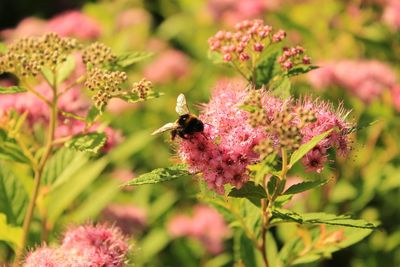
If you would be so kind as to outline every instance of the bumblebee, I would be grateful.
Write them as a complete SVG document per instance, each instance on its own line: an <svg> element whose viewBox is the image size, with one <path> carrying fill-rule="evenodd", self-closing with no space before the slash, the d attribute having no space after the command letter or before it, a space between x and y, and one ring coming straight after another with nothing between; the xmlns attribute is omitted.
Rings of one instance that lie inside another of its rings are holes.
<svg viewBox="0 0 400 267"><path fill-rule="evenodd" d="M204 123L199 119L198 119L196 115L190 113L187 105L185 96L182 94L180 94L177 99L176 107L176 111L180 117L176 121L172 123L168 123L153 132L152 135L159 134L167 131L171 131L171 139L174 140L177 135L184 139L188 139L195 133L199 132L203 132L204 128Z"/></svg>

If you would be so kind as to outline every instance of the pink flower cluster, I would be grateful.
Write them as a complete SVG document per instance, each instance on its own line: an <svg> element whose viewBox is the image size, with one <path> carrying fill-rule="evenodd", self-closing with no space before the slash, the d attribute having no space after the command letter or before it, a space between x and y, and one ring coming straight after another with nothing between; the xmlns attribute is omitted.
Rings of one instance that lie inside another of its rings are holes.
<svg viewBox="0 0 400 267"><path fill-rule="evenodd" d="M204 108L203 112L199 117L205 124L204 132L196 134L194 138L180 141L178 153L181 158L188 163L192 172L202 172L205 179L209 187L222 194L224 191L224 184L231 184L239 188L249 179L247 166L257 160L259 156L252 150L264 136L262 129L253 129L247 122L248 116L247 112L240 109L239 105L245 100L247 93L243 86L237 86L220 83L214 93L210 101Z"/></svg>
<svg viewBox="0 0 400 267"><path fill-rule="evenodd" d="M384 9L383 17L383 21L394 30L400 30L400 1L396 0L387 0Z"/></svg>
<svg viewBox="0 0 400 267"><path fill-rule="evenodd" d="M219 31L212 37L208 41L211 51L215 51L223 54L223 58L225 62L237 61L242 62L249 61L250 59L263 51L265 47L272 43L277 43L281 41L286 37L286 33L282 29L273 34L272 31L272 27L264 24L263 20L246 20L236 24L235 26L236 32L223 31Z"/></svg>
<svg viewBox="0 0 400 267"><path fill-rule="evenodd" d="M108 206L103 210L102 214L102 218L104 221L112 223L121 229L124 234L129 236L137 233L144 229L147 224L147 214L146 210L132 205L113 204Z"/></svg>
<svg viewBox="0 0 400 267"><path fill-rule="evenodd" d="M282 140L277 140L278 136L273 129L266 132L262 125L270 125L278 114L284 113L284 107L291 110L293 118L290 125L281 125L285 127L300 125L302 120L296 112L296 110L310 111L315 117L314 122L308 122L305 126L299 127L301 136L300 143L306 143L314 137L334 128L336 129L326 138L322 141L311 151L303 157L302 162L307 168L318 172L322 170L327 158L327 150L332 147L336 148L343 154L347 152L350 143L348 134L352 125L344 120L347 114L343 111L334 111L331 105L318 101L305 100L299 101L279 99L268 94L262 94L262 107L265 111L267 121L258 127L252 128L249 123L249 113L239 108L249 95L244 85L220 84L214 92L210 101L204 108L199 117L205 124L203 133L197 133L187 140L183 139L179 140L178 154L183 161L189 164L190 172L201 172L209 187L221 194L224 192L224 184L230 184L239 188L249 180L247 165L259 161L259 156L253 149L264 140L270 140L274 148Z"/></svg>
<svg viewBox="0 0 400 267"><path fill-rule="evenodd" d="M85 40L92 40L98 38L101 33L101 26L93 19L84 14L79 11L66 11L66 12L59 14L47 21L32 17L26 18L19 23L15 29L7 29L0 32L0 36L10 41L23 37L32 36L37 36L42 35L48 32L54 32L61 36L73 37Z"/></svg>
<svg viewBox="0 0 400 267"><path fill-rule="evenodd" d="M245 19L251 19L260 18L268 10L276 8L280 4L281 0L267 0L269 1L261 0L208 0L207 6L209 11L214 19L218 21L222 21L230 25L234 24Z"/></svg>
<svg viewBox="0 0 400 267"><path fill-rule="evenodd" d="M278 57L278 62L281 66L283 69L288 70L292 69L295 65L303 64L307 65L311 64L311 58L306 55L303 55L305 51L304 47L299 46L295 46L297 47L284 47L283 49L283 53L282 55Z"/></svg>
<svg viewBox="0 0 400 267"><path fill-rule="evenodd" d="M120 267L125 266L129 247L127 243L126 239L118 228L101 225L94 226L90 225L85 225L69 229L65 234L61 245L56 248L50 248L45 245L28 254L23 265L25 267L36 267L40 266L53 267L84 267L91 266L96 267L111 266Z"/></svg>
<svg viewBox="0 0 400 267"><path fill-rule="evenodd" d="M191 237L200 241L208 252L215 254L220 253L223 249L223 240L230 235L229 229L222 217L218 212L211 208L201 205L197 205L194 209L192 218L186 215L177 215L171 219L168 225L168 231L172 237Z"/></svg>
<svg viewBox="0 0 400 267"><path fill-rule="evenodd" d="M144 69L143 76L154 83L165 84L186 76L189 74L190 62L187 56L183 53L177 50L170 49L161 53L157 59L150 64Z"/></svg>
<svg viewBox="0 0 400 267"><path fill-rule="evenodd" d="M395 72L387 65L379 61L373 60L341 60L343 61L321 63L322 67L313 71L308 74L308 78L312 85L318 89L322 89L332 85L336 85L345 88L365 102L368 103L377 98L387 89L393 90L398 86Z"/></svg>

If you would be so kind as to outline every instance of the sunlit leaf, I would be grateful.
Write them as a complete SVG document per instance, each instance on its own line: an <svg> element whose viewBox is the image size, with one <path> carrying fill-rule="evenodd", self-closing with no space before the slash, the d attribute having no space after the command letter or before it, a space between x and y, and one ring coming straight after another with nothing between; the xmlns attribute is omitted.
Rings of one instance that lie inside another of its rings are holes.
<svg viewBox="0 0 400 267"><path fill-rule="evenodd" d="M121 67L127 67L131 65L149 58L153 55L153 53L147 52L128 52L117 56L117 58L113 63Z"/></svg>
<svg viewBox="0 0 400 267"><path fill-rule="evenodd" d="M291 186L282 194L286 195L293 194L297 194L311 189L317 187L321 186L327 183L328 181L328 179L320 179L322 180L308 181L302 182Z"/></svg>
<svg viewBox="0 0 400 267"><path fill-rule="evenodd" d="M188 176L190 175L189 171L187 169L187 165L185 164L177 164L179 165L174 165L170 167L164 168L159 168L152 171L141 175L124 184L125 186L132 185L154 184L172 180Z"/></svg>
<svg viewBox="0 0 400 267"><path fill-rule="evenodd" d="M105 133L94 132L92 133L76 135L70 140L65 143L66 147L67 147L80 151L96 154L103 148L106 143L107 139L107 137Z"/></svg>
<svg viewBox="0 0 400 267"><path fill-rule="evenodd" d="M26 191L23 185L13 173L8 169L4 163L0 163L0 212L6 214L7 218L9 224L18 225L22 225L29 199Z"/></svg>
<svg viewBox="0 0 400 267"><path fill-rule="evenodd" d="M0 240L4 241L10 245L14 250L15 251L18 247L22 246L20 245L21 241L21 237L23 232L21 227L17 227L7 224L7 218L5 214L1 213L0 214Z"/></svg>
<svg viewBox="0 0 400 267"><path fill-rule="evenodd" d="M319 68L318 66L310 65L308 66L304 66L296 67L288 71L287 76L289 77L296 76L307 73L315 69Z"/></svg>
<svg viewBox="0 0 400 267"><path fill-rule="evenodd" d="M311 150L321 141L329 135L333 130L334 129L331 129L317 136L313 137L310 141L306 143L301 145L297 150L292 153L289 164L289 167L291 167L299 160Z"/></svg>
<svg viewBox="0 0 400 267"><path fill-rule="evenodd" d="M20 86L10 86L6 87L4 86L0 86L0 94L8 94L21 93L26 92L28 91L24 88Z"/></svg>
<svg viewBox="0 0 400 267"><path fill-rule="evenodd" d="M143 101L155 98L157 98L163 95L163 93L157 92L149 92L149 94L144 99L139 97L138 93L135 92L124 95L118 97L130 103L134 103Z"/></svg>

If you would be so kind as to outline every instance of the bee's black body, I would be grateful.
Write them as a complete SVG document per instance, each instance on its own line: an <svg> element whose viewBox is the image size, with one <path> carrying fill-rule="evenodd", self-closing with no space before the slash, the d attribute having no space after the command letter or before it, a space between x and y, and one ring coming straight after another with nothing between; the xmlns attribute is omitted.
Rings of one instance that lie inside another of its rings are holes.
<svg viewBox="0 0 400 267"><path fill-rule="evenodd" d="M176 122L179 126L175 129L171 131L171 138L173 141L176 136L177 135L182 138L184 139L188 139L188 136L197 132L203 132L204 128L204 125L202 121L198 119L195 115L191 114L185 114L180 116L178 120Z"/></svg>

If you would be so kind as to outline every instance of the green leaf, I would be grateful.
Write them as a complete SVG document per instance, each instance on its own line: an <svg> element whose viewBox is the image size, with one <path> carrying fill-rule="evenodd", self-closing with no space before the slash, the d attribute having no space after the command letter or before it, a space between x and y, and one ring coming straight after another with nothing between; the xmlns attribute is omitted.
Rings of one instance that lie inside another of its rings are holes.
<svg viewBox="0 0 400 267"><path fill-rule="evenodd" d="M119 66L124 68L136 63L144 60L147 59L153 55L153 53L147 52L127 52L117 56L117 59L113 63Z"/></svg>
<svg viewBox="0 0 400 267"><path fill-rule="evenodd" d="M147 262L158 255L160 251L161 251L168 245L170 238L165 229L163 228L152 228L141 241L139 245L141 249L141 256L137 258L137 262L138 266L143 266L142 262L143 263Z"/></svg>
<svg viewBox="0 0 400 267"><path fill-rule="evenodd" d="M119 96L119 98L120 98L125 101L130 103L134 103L143 101L155 98L157 98L163 95L163 93L157 92L149 92L146 97L145 99L139 97L138 93L134 92L135 93L130 93L126 95Z"/></svg>
<svg viewBox="0 0 400 267"><path fill-rule="evenodd" d="M102 110L97 109L95 106L92 106L89 110L87 114L86 121L87 123L91 123L95 122L102 113Z"/></svg>
<svg viewBox="0 0 400 267"><path fill-rule="evenodd" d="M6 53L8 50L7 45L5 43L1 42L0 43L0 53Z"/></svg>
<svg viewBox="0 0 400 267"><path fill-rule="evenodd" d="M359 219L353 219L347 215L338 215L323 213L313 213L299 214L289 210L279 208L275 208L272 212L273 216L270 223L295 222L301 224L312 224L310 225L319 224L335 225L339 226L359 228L366 229L376 229L379 225L378 223L374 223Z"/></svg>
<svg viewBox="0 0 400 267"><path fill-rule="evenodd" d="M80 151L96 154L101 150L106 143L107 139L107 137L105 133L94 132L92 133L84 134L80 134L75 136L70 140L65 143L65 146Z"/></svg>
<svg viewBox="0 0 400 267"><path fill-rule="evenodd" d="M321 186L327 183L328 181L328 179L320 179L322 180L308 181L303 182L296 184L295 184L288 188L283 194L283 195L296 194L309 190L313 188Z"/></svg>
<svg viewBox="0 0 400 267"><path fill-rule="evenodd" d="M47 163L43 172L42 179L42 184L50 186L51 190L59 186L66 181L71 174L87 163L88 157L84 153L76 151L66 148L62 148L53 155Z"/></svg>
<svg viewBox="0 0 400 267"><path fill-rule="evenodd" d="M16 161L16 162L25 163L30 163L30 161L24 154L21 150L19 146L13 142L3 141L0 140L0 159Z"/></svg>
<svg viewBox="0 0 400 267"><path fill-rule="evenodd" d="M235 188L234 188L229 192L228 196L238 198L246 198L250 200L251 202L257 206L260 206L260 200L266 198L267 198L266 192L265 191L261 185L256 185L254 182L250 181L246 183L239 189Z"/></svg>
<svg viewBox="0 0 400 267"><path fill-rule="evenodd" d="M15 227L8 224L7 223L7 218L5 214L1 213L0 214L0 240L4 241L10 245L13 249L14 251L21 246L21 239L23 232L21 227Z"/></svg>
<svg viewBox="0 0 400 267"><path fill-rule="evenodd" d="M291 82L289 78L288 77L276 76L275 76L271 82L270 89L272 92L272 94L281 98L287 98L290 96L291 88Z"/></svg>
<svg viewBox="0 0 400 267"><path fill-rule="evenodd" d="M57 83L60 84L68 78L74 70L76 66L75 58L73 55L69 55L66 61L60 65L57 71Z"/></svg>
<svg viewBox="0 0 400 267"><path fill-rule="evenodd" d="M0 163L0 212L5 214L7 217L8 223L15 225L22 225L28 203L28 195L23 185L13 173L8 169L4 163Z"/></svg>
<svg viewBox="0 0 400 267"><path fill-rule="evenodd" d="M19 86L10 86L8 87L0 86L0 94L8 94L21 93L26 92L28 91L24 88Z"/></svg>
<svg viewBox="0 0 400 267"><path fill-rule="evenodd" d="M301 145L297 150L293 152L290 159L289 168L290 168L305 155L311 150L321 141L327 137L333 130L334 129L331 129L317 136L313 137L310 141L306 143Z"/></svg>
<svg viewBox="0 0 400 267"><path fill-rule="evenodd" d="M72 222L77 223L81 223L85 221L95 219L98 214L111 202L118 193L120 191L119 182L114 179L109 180L100 186L90 193L88 197L80 203L80 205L73 209L72 213L65 217L65 222L69 223Z"/></svg>
<svg viewBox="0 0 400 267"><path fill-rule="evenodd" d="M304 223L309 224L321 224L336 225L340 226L360 228L367 229L375 229L380 225L377 223L367 222L367 221L360 219L352 219L351 216L347 215L339 215L329 214L320 212L318 213L310 213L302 214L303 220Z"/></svg>
<svg viewBox="0 0 400 267"><path fill-rule="evenodd" d="M256 255L255 246L249 238L243 233L242 232L240 239L240 257L244 264L244 266L257 266L256 259Z"/></svg>
<svg viewBox="0 0 400 267"><path fill-rule="evenodd" d="M272 176L269 180L267 184L268 195L269 194L271 196L275 193L276 187L277 184L279 180L277 179L280 179L275 176Z"/></svg>
<svg viewBox="0 0 400 267"><path fill-rule="evenodd" d="M256 67L256 87L259 88L266 84L268 84L272 79L276 73L278 68L277 63L276 65L278 54L278 52L274 52L276 53L273 53L268 57L261 61L259 63ZM250 76L250 80L254 79Z"/></svg>
<svg viewBox="0 0 400 267"><path fill-rule="evenodd" d="M319 68L318 66L310 65L308 66L303 66L294 68L288 71L287 76L289 77L296 76L307 73L315 69Z"/></svg>
<svg viewBox="0 0 400 267"><path fill-rule="evenodd" d="M189 171L187 169L187 165L185 164L177 164L179 165L174 165L170 167L164 168L159 168L152 171L141 175L124 184L124 186L134 185L153 184L159 183L167 181L176 179L190 175Z"/></svg>
<svg viewBox="0 0 400 267"><path fill-rule="evenodd" d="M45 203L47 207L48 214L48 218L51 223L55 223L59 217L86 188L96 179L105 168L109 162L107 157L106 159L105 157L93 162L84 165L80 168L71 173L64 183L53 190L45 197Z"/></svg>

